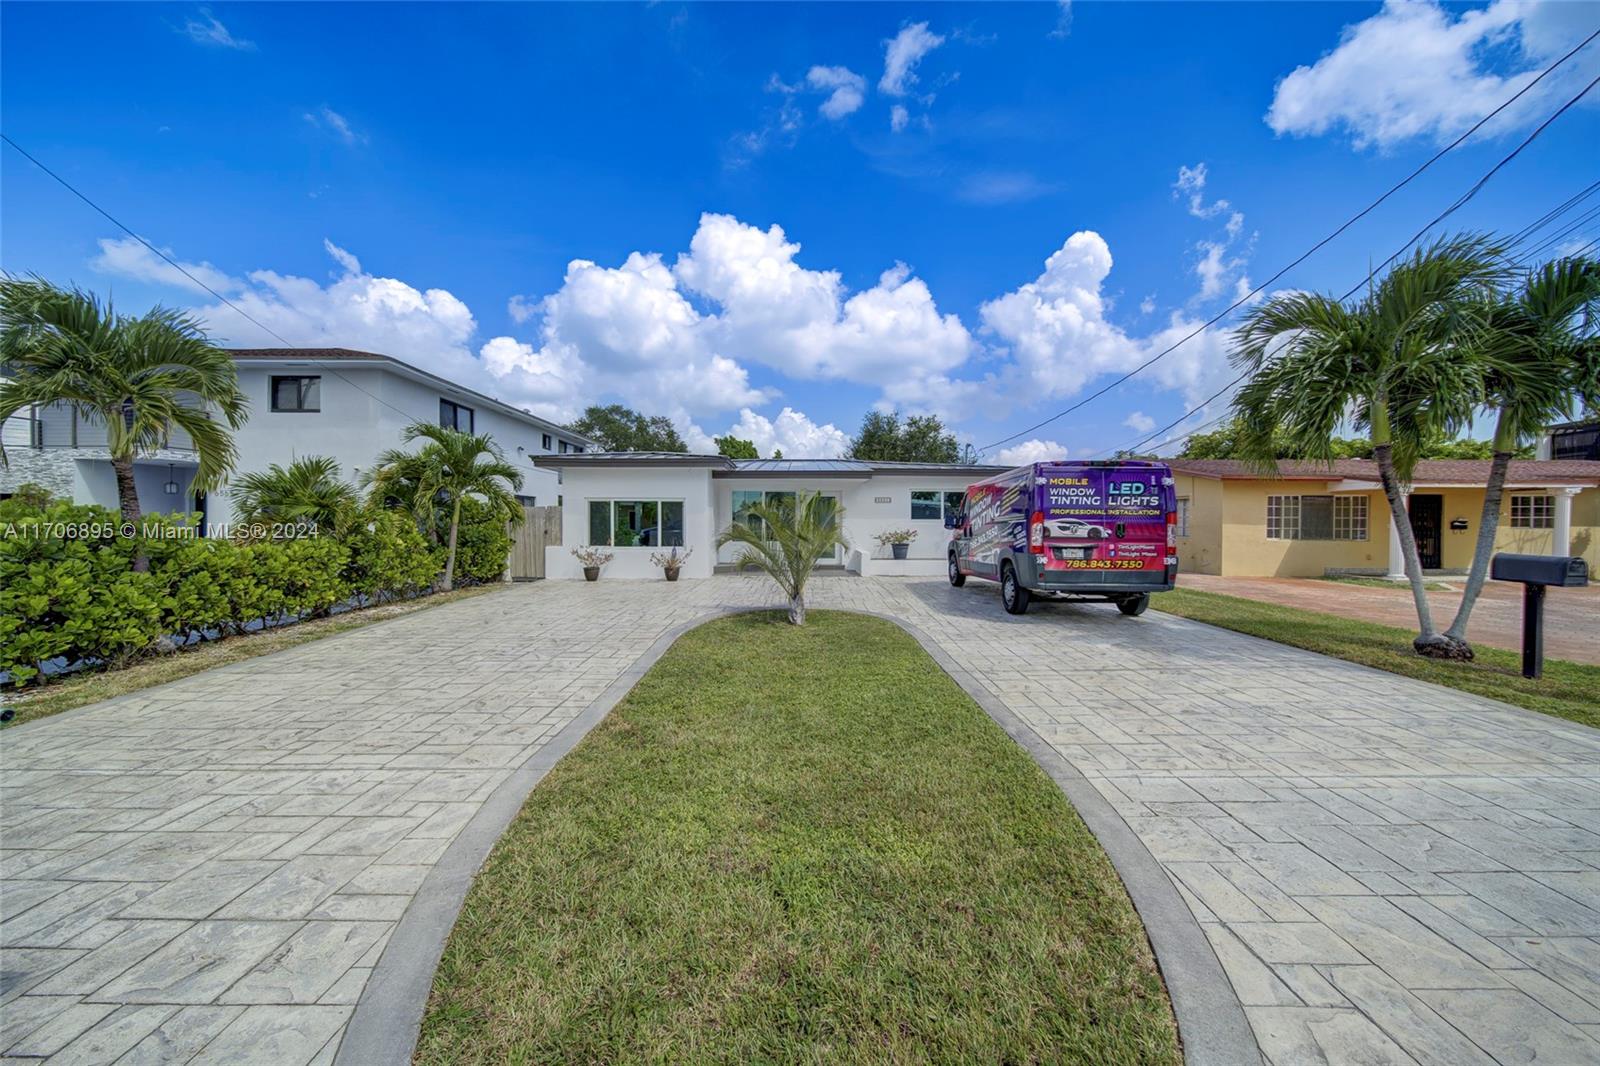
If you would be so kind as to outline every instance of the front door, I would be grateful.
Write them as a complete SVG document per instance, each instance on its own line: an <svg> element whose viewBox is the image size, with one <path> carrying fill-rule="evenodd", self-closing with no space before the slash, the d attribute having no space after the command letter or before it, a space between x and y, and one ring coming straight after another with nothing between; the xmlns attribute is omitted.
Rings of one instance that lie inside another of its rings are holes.
<svg viewBox="0 0 1600 1066"><path fill-rule="evenodd" d="M1423 569L1439 569L1442 565L1441 557L1442 495L1413 494L1410 498L1408 508L1410 521L1417 546L1420 562Z"/></svg>

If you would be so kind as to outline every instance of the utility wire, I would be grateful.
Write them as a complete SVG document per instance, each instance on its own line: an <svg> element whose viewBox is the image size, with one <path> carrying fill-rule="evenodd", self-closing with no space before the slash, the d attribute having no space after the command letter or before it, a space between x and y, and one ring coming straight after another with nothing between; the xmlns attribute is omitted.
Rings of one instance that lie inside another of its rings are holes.
<svg viewBox="0 0 1600 1066"><path fill-rule="evenodd" d="M1279 270L1255 288L1204 323L1157 354L1071 406L1031 426L984 446L980 454L1036 431L1079 409L1130 379L1217 323L1262 292L1285 274L1302 263L1419 176L1445 155L1463 143L1489 122L1600 35L1597 29L1483 118L1408 175L1297 258ZM1544 123L1546 125L1584 94L1580 94ZM1446 212L1453 211L1476 193L1476 188ZM1493 175L1492 170L1482 181Z"/></svg>
<svg viewBox="0 0 1600 1066"><path fill-rule="evenodd" d="M0 132L0 138L35 166L87 205L209 294L288 348L298 351L303 349L256 319L235 303L197 277L180 263L145 239L23 148L7 134ZM322 360L307 356L306 361L327 371L347 384L409 419L414 419L414 413L406 411L365 388Z"/></svg>
<svg viewBox="0 0 1600 1066"><path fill-rule="evenodd" d="M1422 235L1477 194L1495 174L1524 150L1553 121L1600 83L1600 78L1596 78L1585 89L1562 106L1510 153L1497 163L1464 194L1431 221L1398 251L1384 263L1391 263ZM1137 451L1161 435L1171 430L1243 381L1252 372L1248 368L1220 389L1181 415L1177 419L1134 444L1117 450ZM1344 294L1341 301L1346 299L1366 285L1374 275L1374 271ZM1541 224L1553 215L1547 212L1541 219ZM1598 239L1575 254L1579 254L1600 240ZM1527 232L1536 227L1528 227L1522 232ZM1095 455L1107 454L1104 449Z"/></svg>

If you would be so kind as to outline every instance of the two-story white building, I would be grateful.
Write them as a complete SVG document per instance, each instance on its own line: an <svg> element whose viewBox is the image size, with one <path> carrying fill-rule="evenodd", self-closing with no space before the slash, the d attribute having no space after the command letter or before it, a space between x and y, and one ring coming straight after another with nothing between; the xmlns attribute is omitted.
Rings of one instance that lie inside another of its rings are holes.
<svg viewBox="0 0 1600 1066"><path fill-rule="evenodd" d="M413 422L432 422L491 436L525 480L519 494L530 505L555 505L560 493L558 474L534 465L535 456L581 453L593 449L593 442L561 426L385 355L346 349L234 349L240 387L251 405L248 420L234 435L239 461L234 477L309 456L330 456L340 465L342 477L353 483L374 467L377 456L387 449L406 447L402 432ZM8 464L0 467L0 499L28 481L39 484L60 497L117 508L117 494L103 427L66 404L21 411L1 426ZM138 458L134 470L143 512L203 511L212 524L230 521L233 507L224 490L209 500L190 491L196 465L192 442L179 430L164 450Z"/></svg>

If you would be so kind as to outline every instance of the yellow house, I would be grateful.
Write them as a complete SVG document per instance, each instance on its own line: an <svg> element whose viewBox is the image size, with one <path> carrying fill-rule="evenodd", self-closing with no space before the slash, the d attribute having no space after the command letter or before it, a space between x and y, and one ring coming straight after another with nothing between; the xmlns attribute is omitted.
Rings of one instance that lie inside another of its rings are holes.
<svg viewBox="0 0 1600 1066"><path fill-rule="evenodd" d="M1178 511L1177 540L1181 571L1230 576L1321 576L1331 573L1402 574L1398 543L1374 461L1342 460L1329 465L1284 461L1277 478L1267 478L1238 461L1173 459ZM1518 461L1510 465L1496 540L1496 551L1584 555L1592 572L1600 569L1600 461L1570 460ZM1482 508L1489 461L1433 460L1419 462L1406 489L1410 519L1425 570L1464 571L1471 564Z"/></svg>

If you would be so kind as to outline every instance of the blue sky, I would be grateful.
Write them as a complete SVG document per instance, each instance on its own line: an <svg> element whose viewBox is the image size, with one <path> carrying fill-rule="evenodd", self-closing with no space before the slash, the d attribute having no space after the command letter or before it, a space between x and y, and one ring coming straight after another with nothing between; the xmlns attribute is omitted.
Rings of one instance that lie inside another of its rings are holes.
<svg viewBox="0 0 1600 1066"><path fill-rule="evenodd" d="M4 5L0 117L7 135L293 344L383 350L556 418L613 398L674 418L695 445L732 428L788 455L833 453L872 406L939 412L972 444L987 445L1066 407L1198 325L1315 242L1600 25L1600 3L1509 3L1446 7L1410 0L1379 4L676 5ZM130 312L158 303L196 308L219 339L244 346L279 343L155 259L7 147L0 156L0 266L108 292ZM1455 197L1600 70L1598 41L1367 220L1275 285L1344 291ZM1012 443L1004 458L1093 454L1169 422L1228 379L1225 334L1212 329L1082 410ZM1595 179L1600 116L1591 98L1567 114L1454 218L1460 226L1515 231ZM1569 246L1600 234L1593 222Z"/></svg>

